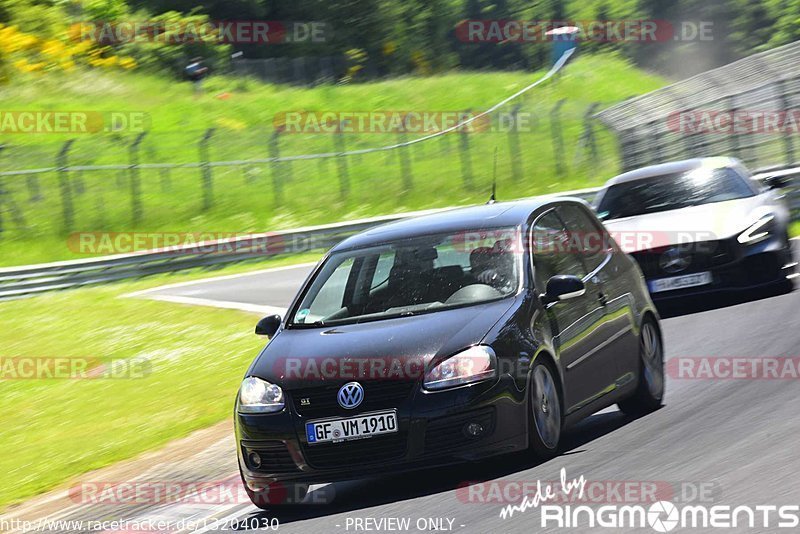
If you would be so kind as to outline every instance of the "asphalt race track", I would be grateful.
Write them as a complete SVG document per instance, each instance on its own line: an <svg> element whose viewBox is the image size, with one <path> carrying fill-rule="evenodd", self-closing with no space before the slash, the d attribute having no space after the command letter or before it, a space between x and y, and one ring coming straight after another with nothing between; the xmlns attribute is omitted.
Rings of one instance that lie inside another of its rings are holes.
<svg viewBox="0 0 800 534"><path fill-rule="evenodd" d="M595 415L568 432L564 454L543 464L526 455L510 456L473 465L410 473L406 475L334 484L335 496L331 504L310 504L301 510L271 513L243 504L191 509L192 517L211 516L228 519L279 518L281 532L326 533L376 531L430 532L437 525L454 532L609 532L609 528L541 528L539 509L530 509L501 520L500 509L519 500L485 503L458 488L469 481L523 482L556 481L563 466L569 479L583 475L588 481L606 481L595 487L615 488L623 481L634 482L633 487L656 487L667 500L718 505L800 505L800 445L800 379L691 379L668 376L666 404L660 411L635 420L611 409ZM800 291L778 296L756 294L737 299L688 303L663 321L667 360L684 357L800 357ZM169 295L283 308L310 269L310 265L166 288L152 292L153 297ZM230 474L236 471L232 441L204 453ZM137 507L135 516L176 517L187 514L184 506ZM372 523L383 518L411 519L407 531L393 523ZM613 489L607 489L601 501L616 503ZM777 531L759 526L754 529L734 529L738 532ZM90 509L76 509L71 515L89 517ZM428 518L444 518L443 523L429 524ZM485 486L489 490L512 486Z"/></svg>

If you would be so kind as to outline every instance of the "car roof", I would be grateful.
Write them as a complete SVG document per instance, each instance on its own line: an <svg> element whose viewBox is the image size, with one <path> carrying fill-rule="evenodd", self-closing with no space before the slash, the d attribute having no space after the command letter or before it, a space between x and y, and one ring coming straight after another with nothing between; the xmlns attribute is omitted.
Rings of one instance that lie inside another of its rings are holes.
<svg viewBox="0 0 800 534"><path fill-rule="evenodd" d="M350 237L333 247L332 251L336 251L378 245L419 236L468 230L521 226L527 223L529 217L535 210L560 203L571 202L589 206L586 202L578 198L566 197L541 197L510 202L501 202L449 210L423 216L404 219L374 227Z"/></svg>
<svg viewBox="0 0 800 534"><path fill-rule="evenodd" d="M657 176L681 173L691 171L700 168L715 168L736 167L741 165L737 159L726 157L708 157L706 158L697 158L671 162L639 168L619 175L607 181L605 187L627 182L640 180L650 178Z"/></svg>

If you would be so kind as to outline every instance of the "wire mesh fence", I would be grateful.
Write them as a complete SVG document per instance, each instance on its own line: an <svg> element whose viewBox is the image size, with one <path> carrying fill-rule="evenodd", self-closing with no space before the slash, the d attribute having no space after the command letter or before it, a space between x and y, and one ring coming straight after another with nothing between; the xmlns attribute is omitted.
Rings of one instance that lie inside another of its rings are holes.
<svg viewBox="0 0 800 534"><path fill-rule="evenodd" d="M61 235L80 230L138 231L207 229L240 231L321 223L355 216L395 212L410 207L433 207L447 202L486 199L494 179L502 197L511 198L586 186L609 177L617 167L616 139L590 117L597 106L562 101L548 110L531 98L524 98L497 111L490 121L405 147L353 154L349 152L405 143L420 135L406 130L345 133L299 133L276 128L238 130L212 129L203 131L78 138L40 145L5 143L0 153L0 239ZM305 154L324 154L308 159Z"/></svg>
<svg viewBox="0 0 800 534"><path fill-rule="evenodd" d="M739 158L753 168L794 165L800 156L800 41L752 56L603 110L595 116L619 136L622 170L628 170L653 163L701 156L731 156Z"/></svg>
<svg viewBox="0 0 800 534"><path fill-rule="evenodd" d="M739 133L715 126L714 118L758 113L787 122L800 107L800 42L754 56L624 103L580 103L563 99L544 107L538 93L526 93L493 111L488 119L412 145L402 146L431 132L403 128L352 128L343 120L334 128L293 130L276 123L273 127L130 134L100 134L37 144L6 138L0 146L0 240L63 236L75 231L255 231L302 226L385 213L485 200L495 180L502 199L595 186L622 170L691 156L736 155L754 168L796 163L799 149L796 132L754 130L751 119ZM557 78L546 88L550 97L559 95ZM454 110L463 116L475 116L480 110ZM701 116L711 117L711 129L703 122Z"/></svg>

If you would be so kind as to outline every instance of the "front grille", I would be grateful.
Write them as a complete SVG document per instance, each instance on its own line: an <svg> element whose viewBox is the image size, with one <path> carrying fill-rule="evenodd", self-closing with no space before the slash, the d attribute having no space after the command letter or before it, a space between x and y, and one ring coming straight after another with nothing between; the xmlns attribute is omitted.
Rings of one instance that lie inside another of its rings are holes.
<svg viewBox="0 0 800 534"><path fill-rule="evenodd" d="M364 387L364 398L361 404L356 409L348 410L343 408L338 404L337 395L340 388L344 382L333 385L327 385L298 389L290 391L291 397L295 412L306 418L312 418L336 416L350 416L360 413L384 409L396 408L410 396L416 382L393 380L381 380L379 381L364 381L358 382Z"/></svg>
<svg viewBox="0 0 800 534"><path fill-rule="evenodd" d="M464 433L464 426L469 423L475 422L480 424L484 429L482 436L491 436L494 425L494 411L491 407L473 412L433 420L428 423L425 438L425 455L440 455L457 450L468 448L482 437L468 438Z"/></svg>
<svg viewBox="0 0 800 534"><path fill-rule="evenodd" d="M736 250L732 240L719 240L687 244L684 250L691 255L691 261L687 267L678 272L667 272L660 265L661 257L671 246L655 248L631 253L637 261L643 273L646 278L659 278L669 276L676 276L709 270L722 266L736 260Z"/></svg>
<svg viewBox="0 0 800 534"><path fill-rule="evenodd" d="M347 442L310 445L304 444L302 448L307 461L312 467L321 469L368 465L402 460L405 455L407 440L405 431L394 434Z"/></svg>
<svg viewBox="0 0 800 534"><path fill-rule="evenodd" d="M279 441L242 441L242 452L247 466L251 471L272 474L284 474L296 472L298 469L287 448L286 443ZM261 463L260 467L255 467L252 463L249 456L250 452L256 452L261 458Z"/></svg>

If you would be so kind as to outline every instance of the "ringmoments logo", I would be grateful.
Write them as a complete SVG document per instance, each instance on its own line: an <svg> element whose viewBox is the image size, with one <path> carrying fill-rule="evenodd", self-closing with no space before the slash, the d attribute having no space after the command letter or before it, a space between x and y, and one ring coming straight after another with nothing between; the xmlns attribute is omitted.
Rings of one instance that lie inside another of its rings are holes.
<svg viewBox="0 0 800 534"><path fill-rule="evenodd" d="M665 499L649 504L609 504L601 506L562 504L583 501L589 481L583 476L572 479L567 479L566 470L561 468L559 483L544 483L537 481L534 492L525 495L520 503L507 505L501 509L499 516L503 521L531 509L538 509L540 513L540 528L572 529L582 533L588 528L649 528L656 532L663 533L685 528L726 529L737 528L796 529L800 524L800 505L731 505L704 503L690 503L678 505Z"/></svg>
<svg viewBox="0 0 800 534"><path fill-rule="evenodd" d="M659 501L649 506L637 505L611 505L594 508L587 506L569 506L546 505L541 507L541 527L568 529L583 531L587 528L651 528L654 532L664 533L679 529L734 529L738 528L795 529L800 525L800 505L777 506L773 505L758 505L754 506L740 505L690 505L678 506L668 501Z"/></svg>

